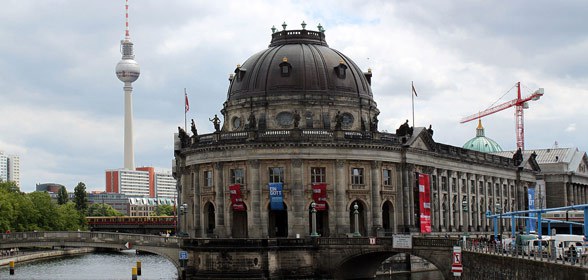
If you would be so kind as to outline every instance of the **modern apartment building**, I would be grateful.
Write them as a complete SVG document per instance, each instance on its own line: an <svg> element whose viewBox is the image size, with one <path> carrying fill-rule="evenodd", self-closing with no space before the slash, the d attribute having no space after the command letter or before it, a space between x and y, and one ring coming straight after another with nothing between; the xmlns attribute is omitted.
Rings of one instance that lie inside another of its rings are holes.
<svg viewBox="0 0 588 280"><path fill-rule="evenodd" d="M20 187L20 160L19 156L15 155L7 155L0 151L0 181L6 182L9 181L15 182L18 187Z"/></svg>
<svg viewBox="0 0 588 280"><path fill-rule="evenodd" d="M172 176L171 171L156 171L154 167L139 167L134 170L120 169L110 170L106 170L106 192L111 193L119 193L131 196L137 196L155 198L175 198L176 194L176 181Z"/></svg>

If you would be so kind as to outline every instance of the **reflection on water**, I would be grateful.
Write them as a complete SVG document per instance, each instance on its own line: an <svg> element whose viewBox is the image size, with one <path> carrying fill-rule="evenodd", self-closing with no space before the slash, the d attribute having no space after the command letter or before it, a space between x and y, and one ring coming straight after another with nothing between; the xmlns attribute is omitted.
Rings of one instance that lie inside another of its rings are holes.
<svg viewBox="0 0 588 280"><path fill-rule="evenodd" d="M0 268L0 279L21 280L44 280L48 279L63 280L79 279L100 280L113 280L122 279L126 280L131 279L132 267L136 266L136 261L141 261L142 274L138 279L150 279L173 280L178 279L176 267L168 260L160 256L148 254L143 254L137 255L132 251L125 251L121 253L109 253L103 252L45 260L23 263L17 263L15 267L15 275L9 275L9 268L6 266Z"/></svg>
<svg viewBox="0 0 588 280"><path fill-rule="evenodd" d="M387 279L400 280L440 280L444 279L443 276L440 271L436 270L434 271L420 272L408 274L409 273L398 273L390 275L381 275L375 278L381 280Z"/></svg>

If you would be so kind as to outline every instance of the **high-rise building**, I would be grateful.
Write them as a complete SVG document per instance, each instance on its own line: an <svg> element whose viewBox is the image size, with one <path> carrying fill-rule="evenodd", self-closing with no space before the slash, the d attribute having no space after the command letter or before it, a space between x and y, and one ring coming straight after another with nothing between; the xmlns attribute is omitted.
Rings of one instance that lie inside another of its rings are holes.
<svg viewBox="0 0 588 280"><path fill-rule="evenodd" d="M8 181L15 182L18 187L20 187L20 160L19 156L15 155L7 155L0 151L0 181L6 182Z"/></svg>
<svg viewBox="0 0 588 280"><path fill-rule="evenodd" d="M106 192L111 193L119 193L131 196L138 196L154 198L170 198L174 199L176 196L176 181L172 176L171 171L157 171L152 167L139 167L134 170L120 169L106 170Z"/></svg>

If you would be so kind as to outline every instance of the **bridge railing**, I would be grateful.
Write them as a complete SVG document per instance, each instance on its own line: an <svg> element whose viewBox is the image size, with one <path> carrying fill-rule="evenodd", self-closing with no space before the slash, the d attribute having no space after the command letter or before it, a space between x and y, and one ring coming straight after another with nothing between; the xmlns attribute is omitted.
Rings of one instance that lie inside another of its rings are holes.
<svg viewBox="0 0 588 280"><path fill-rule="evenodd" d="M501 243L487 242L480 242L476 240L467 240L465 245L461 244L463 250L466 251L485 254L495 255L507 257L526 259L543 262L567 264L570 265L577 265L583 267L588 267L588 252L576 252L576 254L565 254L561 256L557 256L556 252L546 250L541 253L532 251L530 251L523 246L502 245Z"/></svg>
<svg viewBox="0 0 588 280"><path fill-rule="evenodd" d="M83 242L124 244L127 242L131 242L131 244L135 244L147 246L170 247L178 247L178 238L174 237L166 237L153 235L131 234L116 233L96 232L89 232L81 231L79 232L18 232L6 234L0 234L0 240L4 243L29 242L33 243L44 242Z"/></svg>

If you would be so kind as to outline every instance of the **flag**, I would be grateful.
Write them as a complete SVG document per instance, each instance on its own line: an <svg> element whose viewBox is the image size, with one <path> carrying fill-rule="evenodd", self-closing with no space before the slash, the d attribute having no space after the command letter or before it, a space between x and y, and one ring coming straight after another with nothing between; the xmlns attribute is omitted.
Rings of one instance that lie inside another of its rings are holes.
<svg viewBox="0 0 588 280"><path fill-rule="evenodd" d="M188 112L189 110L189 103L187 95L187 93L185 93L185 112Z"/></svg>
<svg viewBox="0 0 588 280"><path fill-rule="evenodd" d="M418 97L416 90L414 86L414 84L412 84L412 90L414 94L414 95Z"/></svg>

